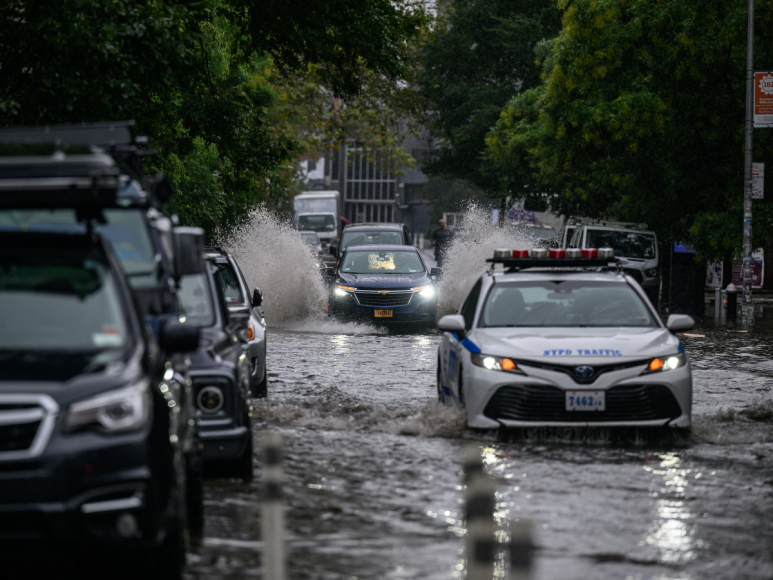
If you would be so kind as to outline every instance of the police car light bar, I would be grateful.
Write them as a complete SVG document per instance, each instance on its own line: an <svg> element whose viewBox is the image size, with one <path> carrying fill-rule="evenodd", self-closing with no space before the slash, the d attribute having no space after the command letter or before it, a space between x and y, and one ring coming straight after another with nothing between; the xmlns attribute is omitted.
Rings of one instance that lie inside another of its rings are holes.
<svg viewBox="0 0 773 580"><path fill-rule="evenodd" d="M570 248L565 250L561 249L551 249L535 248L530 250L521 250L499 249L495 250L493 258L485 261L492 264L502 264L512 270L539 267L567 267L574 268L597 267L619 267L619 261L615 257L613 248L590 248L586 249Z"/></svg>

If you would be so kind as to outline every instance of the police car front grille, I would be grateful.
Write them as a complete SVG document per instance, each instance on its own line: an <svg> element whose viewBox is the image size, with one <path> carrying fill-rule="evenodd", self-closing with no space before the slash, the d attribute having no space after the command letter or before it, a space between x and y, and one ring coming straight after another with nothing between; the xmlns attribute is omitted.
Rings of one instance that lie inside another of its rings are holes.
<svg viewBox="0 0 773 580"><path fill-rule="evenodd" d="M491 399L484 410L484 415L495 420L501 419L519 421L550 422L589 422L640 421L677 418L681 413L679 405L670 390L665 385L629 385L613 387L605 391L605 411L565 411L565 391L556 387L525 385L509 385L500 388Z"/></svg>
<svg viewBox="0 0 773 580"><path fill-rule="evenodd" d="M623 370L639 366L643 367L649 363L650 359L636 361L622 362L614 364L602 365L593 365L593 374L587 378L582 378L578 377L575 370L580 364L566 365L561 365L538 361L524 360L516 359L516 363L528 373L528 367L534 367L546 370L563 373L569 375L577 384L592 384L603 373Z"/></svg>
<svg viewBox="0 0 773 580"><path fill-rule="evenodd" d="M386 291L385 293L377 292L371 292L355 291L354 293L359 304L369 306L387 307L392 306L403 306L409 304L414 293L410 291L392 292Z"/></svg>

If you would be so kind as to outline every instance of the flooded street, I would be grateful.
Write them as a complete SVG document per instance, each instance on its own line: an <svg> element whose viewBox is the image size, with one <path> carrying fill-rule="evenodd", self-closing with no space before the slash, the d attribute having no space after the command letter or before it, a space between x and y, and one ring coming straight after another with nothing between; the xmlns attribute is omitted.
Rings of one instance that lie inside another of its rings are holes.
<svg viewBox="0 0 773 580"><path fill-rule="evenodd" d="M385 578L447 579L463 575L460 551L464 532L461 475L462 447L471 441L479 443L488 470L500 479L497 515L504 528L510 519L525 518L535 523L535 578L773 579L773 406L770 402L773 333L757 328L752 334L734 333L704 320L694 332L704 338L683 338L694 369L693 433L689 441L632 441L620 443L603 433L583 432L573 436L534 434L516 442L498 442L495 433L466 430L460 412L436 404L435 380L438 334L392 335L353 325L332 326L323 321L270 327L268 347L269 399L258 404L254 429L257 442L263 429L277 429L285 435L289 579ZM249 486L237 480L211 480L206 487L206 538L189 558L188 578L256 578L261 574L259 477Z"/></svg>

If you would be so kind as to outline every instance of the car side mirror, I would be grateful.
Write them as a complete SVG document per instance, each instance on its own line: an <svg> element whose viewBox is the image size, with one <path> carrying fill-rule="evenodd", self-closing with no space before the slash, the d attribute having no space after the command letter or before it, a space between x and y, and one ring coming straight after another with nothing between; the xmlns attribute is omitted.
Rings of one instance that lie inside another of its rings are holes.
<svg viewBox="0 0 773 580"><path fill-rule="evenodd" d="M437 277L441 277L443 271L441 267L434 267L430 269L430 276Z"/></svg>
<svg viewBox="0 0 773 580"><path fill-rule="evenodd" d="M263 296L259 287L255 287L253 291L252 300L252 306L257 307L261 306L263 300Z"/></svg>
<svg viewBox="0 0 773 580"><path fill-rule="evenodd" d="M159 344L162 350L168 354L172 354L192 352L198 349L199 343L199 328L191 324L182 323L178 321L169 319L162 326Z"/></svg>
<svg viewBox="0 0 773 580"><path fill-rule="evenodd" d="M196 227L175 227L173 231L174 259L174 273L175 277L179 278L183 276L199 274L205 272L205 262L203 256L205 242L204 229Z"/></svg>
<svg viewBox="0 0 773 580"><path fill-rule="evenodd" d="M461 339L466 335L465 322L462 315L454 314L456 315L444 315L439 321L437 326L439 330L456 334Z"/></svg>
<svg viewBox="0 0 773 580"><path fill-rule="evenodd" d="M666 325L667 329L673 333L687 331L693 329L695 325L695 321L691 316L682 314L672 314L668 317Z"/></svg>

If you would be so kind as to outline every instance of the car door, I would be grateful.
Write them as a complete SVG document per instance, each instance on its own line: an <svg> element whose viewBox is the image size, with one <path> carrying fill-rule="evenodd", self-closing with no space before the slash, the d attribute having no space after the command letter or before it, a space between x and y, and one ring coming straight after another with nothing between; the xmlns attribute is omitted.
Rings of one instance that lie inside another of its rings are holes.
<svg viewBox="0 0 773 580"><path fill-rule="evenodd" d="M462 339L456 335L451 333L444 333L443 343L446 345L445 353L441 353L441 363L444 369L444 377L447 381L442 384L450 386L454 396L459 400L459 376L460 368L463 363L463 353L464 347L462 343ZM462 315L465 321L465 328L468 333L472 330L475 315L482 286L482 279L479 279L473 287L465 300L459 313Z"/></svg>

